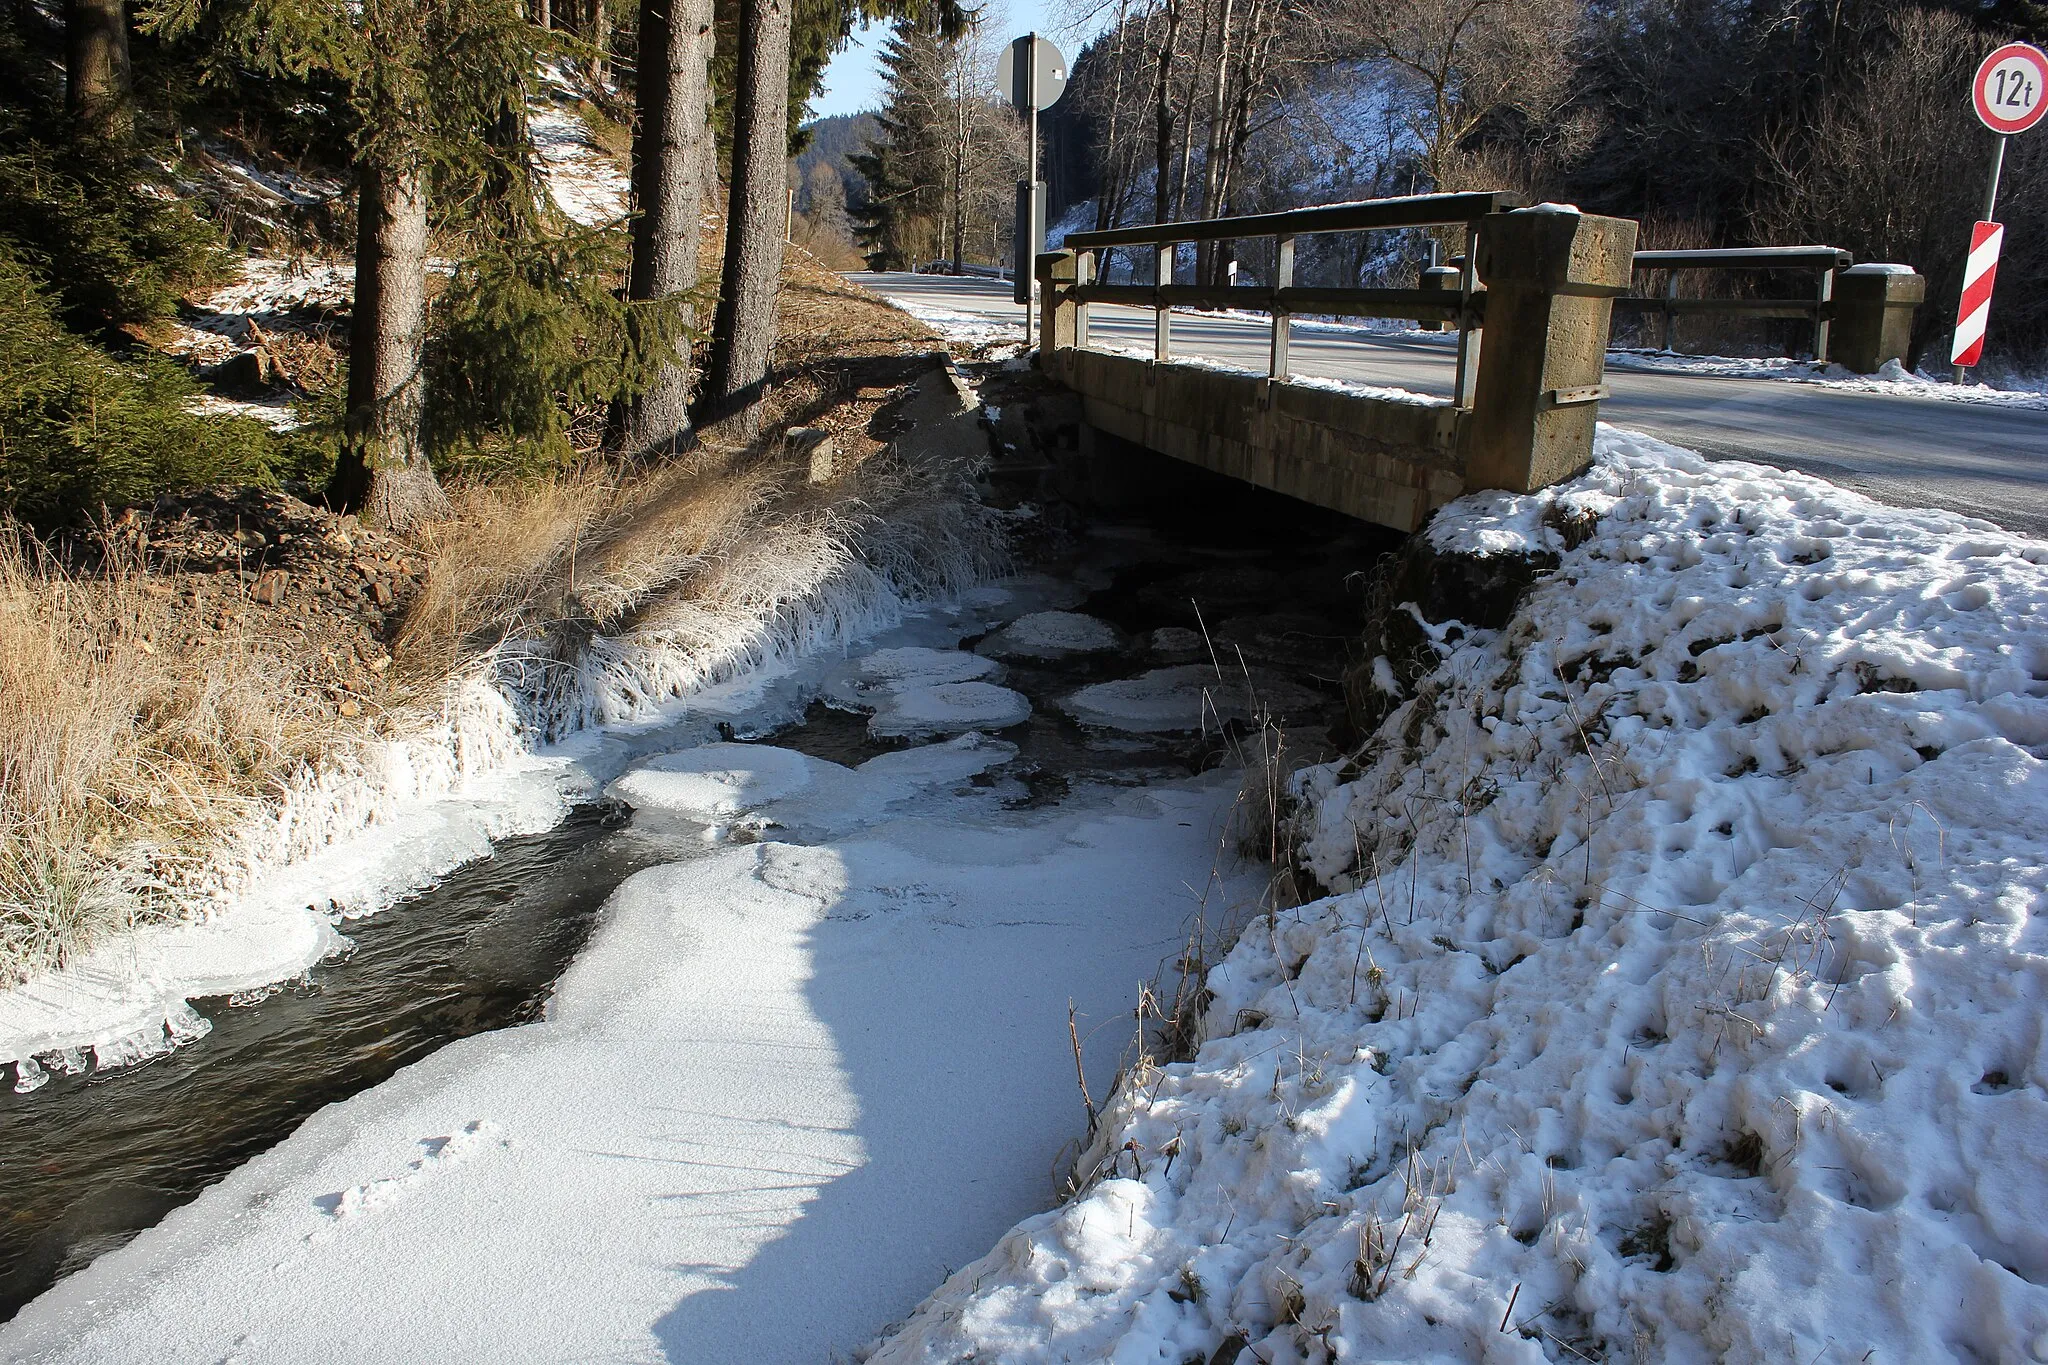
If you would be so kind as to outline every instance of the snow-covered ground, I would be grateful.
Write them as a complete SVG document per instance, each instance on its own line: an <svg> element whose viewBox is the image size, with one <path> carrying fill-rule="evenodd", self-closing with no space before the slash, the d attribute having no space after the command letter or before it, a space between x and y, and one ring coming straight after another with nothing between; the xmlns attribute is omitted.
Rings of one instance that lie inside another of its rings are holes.
<svg viewBox="0 0 2048 1365"><path fill-rule="evenodd" d="M0 1332L0 1355L13 1360L552 1361L584 1359L818 1363L847 1356L1023 1215L1051 1205L1059 1155L1084 1129L1068 1010L1073 1009L1092 1094L1106 1094L1142 988L1184 950L1193 914L1221 921L1256 893L1223 850L1235 775L1074 793L1056 809L1023 809L1024 784L1003 772L1014 746L974 733L845 767L765 744L702 743L703 726L687 726L643 738L609 790L635 807L634 829L670 857L620 887L540 1023L459 1041L374 1089L329 1109L152 1230L57 1286ZM995 588L873 641L853 666L867 679L942 676L946 643L1044 603ZM786 687L727 693L720 710L738 728L788 716ZM976 655L951 654L965 675L993 665Z"/></svg>
<svg viewBox="0 0 2048 1365"><path fill-rule="evenodd" d="M1147 1070L1122 1089L1085 1163L1082 1197L1021 1223L984 1258L959 1270L870 1361L914 1361L2019 1361L2048 1359L2048 765L2048 547L1951 514L1895 510L1796 472L1722 463L1604 427L1591 472L1537 497L1474 495L1444 511L1429 534L1445 550L1548 549L1562 556L1501 632L1429 622L1435 658L1360 757L1297 777L1302 860L1334 894L1255 925L1208 975L1207 1040L1192 1061Z"/></svg>

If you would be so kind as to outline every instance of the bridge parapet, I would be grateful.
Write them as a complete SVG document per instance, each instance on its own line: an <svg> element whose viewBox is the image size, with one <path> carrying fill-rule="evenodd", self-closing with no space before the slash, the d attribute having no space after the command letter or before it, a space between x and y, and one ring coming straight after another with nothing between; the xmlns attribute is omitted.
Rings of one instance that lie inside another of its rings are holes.
<svg viewBox="0 0 2048 1365"><path fill-rule="evenodd" d="M1520 211L1505 193L1420 196L1280 214L1073 235L1071 249L1038 257L1042 318L1040 365L1080 394L1089 425L1191 463L1396 529L1418 530L1434 508L1476 488L1528 491L1570 477L1589 464L1613 300L1629 288L1636 223L1548 207ZM1289 311L1339 312L1454 322L1460 329L1455 400L1377 395L1350 387L1290 378L1287 353ZM1456 290L1299 290L1291 283L1294 234L1442 223L1463 223L1469 244ZM1174 303L1265 306L1273 315L1272 365L1267 375L1171 359L1167 309ZM1171 284L1172 251L1176 242L1274 235L1278 276L1270 286L1213 288ZM1152 358L1088 348L1088 303L1153 303L1160 319ZM1160 280L1152 286L1108 286L1094 282L1097 251L1136 243L1156 246Z"/></svg>

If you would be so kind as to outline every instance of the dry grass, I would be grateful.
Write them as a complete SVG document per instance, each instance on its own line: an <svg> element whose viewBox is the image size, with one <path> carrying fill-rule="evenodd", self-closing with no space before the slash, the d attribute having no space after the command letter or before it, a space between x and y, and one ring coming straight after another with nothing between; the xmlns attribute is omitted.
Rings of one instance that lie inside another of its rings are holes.
<svg viewBox="0 0 2048 1365"><path fill-rule="evenodd" d="M223 834L274 782L350 732L279 682L275 664L232 636L198 657L172 657L151 647L140 626L155 610L148 576L125 564L103 578L67 575L20 534L0 530L0 984L57 964L110 927L161 912L191 869L185 860Z"/></svg>

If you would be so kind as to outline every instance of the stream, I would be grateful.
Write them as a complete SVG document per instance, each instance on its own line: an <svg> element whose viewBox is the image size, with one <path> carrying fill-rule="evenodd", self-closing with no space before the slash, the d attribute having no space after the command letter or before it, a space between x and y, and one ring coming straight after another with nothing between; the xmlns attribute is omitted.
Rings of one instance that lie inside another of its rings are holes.
<svg viewBox="0 0 2048 1365"><path fill-rule="evenodd" d="M584 805L548 833L501 840L491 853L387 911L343 924L352 949L262 997L193 1001L214 1026L205 1037L144 1063L101 1073L59 1076L32 1094L0 1093L0 1322L66 1275L126 1241L287 1135L316 1110L365 1090L455 1039L540 1019L556 979L582 948L608 896L633 873L676 856L630 829L622 806ZM998 733L1019 748L1015 759L974 782L999 787L1006 806L1057 806L1089 792L1175 779L1230 761L1252 707L1222 703L1209 733L1144 733L1078 724L1058 703L1080 687L1164 667L1201 665L1219 673L1219 699L1261 679L1289 701L1285 718L1293 752L1312 755L1341 720L1345 633L1360 611L1352 576L1390 543L1386 534L1279 499L1237 494L1226 508L1178 507L1175 525L1104 521L1035 531L1030 597L1111 623L1125 642L1120 649L1058 660L1005 659L1004 684L1031 699L1031 719ZM865 718L813 702L800 723L765 737L772 744L851 765L906 744L871 737Z"/></svg>

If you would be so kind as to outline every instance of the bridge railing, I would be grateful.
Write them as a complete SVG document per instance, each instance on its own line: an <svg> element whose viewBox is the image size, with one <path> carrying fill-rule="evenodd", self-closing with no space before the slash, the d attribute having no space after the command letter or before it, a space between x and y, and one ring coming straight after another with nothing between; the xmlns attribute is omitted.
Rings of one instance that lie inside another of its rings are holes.
<svg viewBox="0 0 2048 1365"><path fill-rule="evenodd" d="M1824 245L1796 245L1755 248L1638 251L1633 259L1636 272L1666 272L1662 294L1629 294L1615 299L1615 307L1658 313L1662 319L1661 339L1664 350L1671 349L1674 318L1680 315L1720 314L1772 319L1810 319L1813 325L1812 348L1816 362L1829 359L1834 294L1838 273L1853 267L1854 257L1848 250ZM1801 270L1814 272L1818 281L1807 298L1679 298L1677 292L1680 272L1698 270Z"/></svg>
<svg viewBox="0 0 2048 1365"><path fill-rule="evenodd" d="M1082 397L1086 428L1381 524L1413 531L1433 509L1471 489L1534 490L1584 469L1591 457L1613 298L1628 291L1636 223L1550 204L1524 209L1520 195L1490 192L1406 197L1234 218L1113 229L1072 235L1065 249L1036 257L1041 309L1039 367ZM1288 341L1291 316L1302 311L1449 321L1459 327L1458 372L1452 402L1289 381ZM1446 225L1466 228L1466 263L1438 290L1304 288L1293 283L1294 241L1305 234ZM1173 361L1170 310L1177 305L1263 308L1271 315L1271 356L1266 375ZM1269 285L1174 285L1173 256L1180 243L1272 237L1276 270ZM1090 303L1148 305L1155 313L1154 355L1149 359L1089 347ZM1151 286L1097 283L1098 253L1122 247L1152 248L1160 267Z"/></svg>
<svg viewBox="0 0 2048 1365"><path fill-rule="evenodd" d="M1469 407L1476 378L1475 331L1482 325L1485 296L1472 267L1479 224L1486 216L1525 206L1528 199L1511 191L1428 194L1305 208L1273 213L1116 228L1070 234L1064 244L1076 257L1077 277L1066 293L1079 307L1080 346L1086 347L1086 304L1097 303L1151 307L1155 313L1154 358L1171 360L1171 314L1174 307L1239 308L1266 312L1271 316L1270 378L1288 379L1291 315L1300 313L1391 318L1456 325L1459 331L1455 391L1458 406ZM1295 243L1299 236L1440 226L1465 226L1468 246L1453 288L1398 289L1298 287L1294 282ZM1263 239L1274 241L1274 277L1271 285L1183 285L1172 283L1177 250L1182 244ZM1151 248L1156 263L1154 284L1116 285L1097 282L1099 254L1117 248Z"/></svg>

